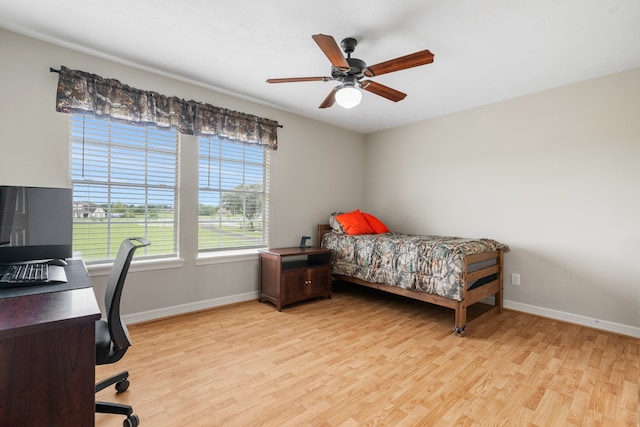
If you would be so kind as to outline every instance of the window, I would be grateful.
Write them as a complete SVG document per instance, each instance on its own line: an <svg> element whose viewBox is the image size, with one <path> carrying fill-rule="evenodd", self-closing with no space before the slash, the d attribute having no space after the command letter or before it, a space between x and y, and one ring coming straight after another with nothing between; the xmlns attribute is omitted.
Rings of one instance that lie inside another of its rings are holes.
<svg viewBox="0 0 640 427"><path fill-rule="evenodd" d="M127 237L144 236L153 243L137 253L136 257L165 257L177 255L177 216L178 136L176 132L149 127L139 127L96 119L90 116L73 114L70 121L71 149L71 177L73 189L73 250L80 253L85 262L92 263L113 260L122 240Z"/></svg>
<svg viewBox="0 0 640 427"><path fill-rule="evenodd" d="M222 141L215 137L199 139L199 182L198 247L199 253L212 251L266 247L268 242L268 214L270 151L264 148Z"/></svg>

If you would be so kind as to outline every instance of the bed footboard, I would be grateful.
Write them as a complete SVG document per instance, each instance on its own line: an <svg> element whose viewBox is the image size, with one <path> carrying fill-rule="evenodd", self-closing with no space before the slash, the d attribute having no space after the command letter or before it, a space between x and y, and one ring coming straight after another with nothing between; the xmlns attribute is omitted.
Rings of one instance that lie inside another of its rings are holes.
<svg viewBox="0 0 640 427"><path fill-rule="evenodd" d="M500 313L503 311L503 250L496 250L468 256L465 260L464 286L461 300L455 310L455 323L454 330L457 334L461 334L465 332L467 324L467 307L470 305L480 301L487 297L494 296L494 310ZM479 264L483 267L476 268Z"/></svg>

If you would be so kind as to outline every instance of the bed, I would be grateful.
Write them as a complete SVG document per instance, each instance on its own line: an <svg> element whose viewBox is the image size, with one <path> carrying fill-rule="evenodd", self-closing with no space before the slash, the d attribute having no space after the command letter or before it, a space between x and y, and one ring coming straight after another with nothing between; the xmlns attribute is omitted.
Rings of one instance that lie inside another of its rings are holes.
<svg viewBox="0 0 640 427"><path fill-rule="evenodd" d="M450 308L455 310L454 332L461 336L467 329L467 307L488 297L494 296L494 306L490 312L503 312L503 254L509 251L509 247L492 239L468 239L455 237L421 236L393 233L348 235L334 230L329 224L319 224L317 228L317 241L320 246L333 250L332 274L335 279L360 285Z"/></svg>

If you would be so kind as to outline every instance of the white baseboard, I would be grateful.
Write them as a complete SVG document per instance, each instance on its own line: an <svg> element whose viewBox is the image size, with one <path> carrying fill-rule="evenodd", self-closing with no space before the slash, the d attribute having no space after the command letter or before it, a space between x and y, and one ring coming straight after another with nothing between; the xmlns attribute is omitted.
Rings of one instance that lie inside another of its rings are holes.
<svg viewBox="0 0 640 427"><path fill-rule="evenodd" d="M155 320L208 309L240 302L252 300L257 300L258 296L258 291L251 292L223 297L200 301L192 303L178 305L164 308L126 315L121 316L126 324L132 324Z"/></svg>
<svg viewBox="0 0 640 427"><path fill-rule="evenodd" d="M640 328L632 326L602 320L532 305L506 300L504 302L505 308L580 325L633 337L640 338ZM258 292L251 292L190 303L137 313L122 316L126 324L134 324L208 309L244 301L257 300ZM490 304L494 303L494 297L487 297L481 301Z"/></svg>
<svg viewBox="0 0 640 427"><path fill-rule="evenodd" d="M504 305L505 308L553 319L589 327L636 338L640 338L640 328L636 327L584 316L552 309L522 303L513 301L505 300ZM494 304L494 297L487 297L481 301L490 304Z"/></svg>

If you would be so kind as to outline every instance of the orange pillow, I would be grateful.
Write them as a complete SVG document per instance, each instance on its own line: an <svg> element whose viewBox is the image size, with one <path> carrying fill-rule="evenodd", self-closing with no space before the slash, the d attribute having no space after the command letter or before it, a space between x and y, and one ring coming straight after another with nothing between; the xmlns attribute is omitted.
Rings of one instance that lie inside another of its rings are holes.
<svg viewBox="0 0 640 427"><path fill-rule="evenodd" d="M378 234L387 233L390 231L386 225L375 216L365 212L361 212L367 222L374 231L374 232Z"/></svg>
<svg viewBox="0 0 640 427"><path fill-rule="evenodd" d="M375 231L371 227L361 212L357 208L357 210L351 212L338 215L335 218L341 225L345 233L349 235L366 234L375 234Z"/></svg>

